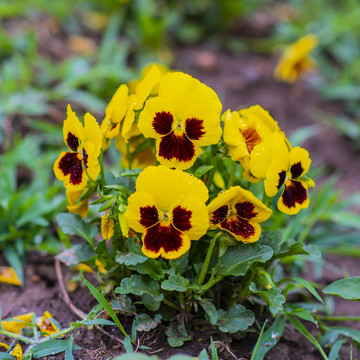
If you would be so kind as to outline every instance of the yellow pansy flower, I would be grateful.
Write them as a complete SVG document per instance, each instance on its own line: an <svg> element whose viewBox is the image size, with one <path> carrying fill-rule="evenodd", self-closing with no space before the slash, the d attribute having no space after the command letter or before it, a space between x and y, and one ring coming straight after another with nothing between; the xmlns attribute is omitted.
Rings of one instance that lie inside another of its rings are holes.
<svg viewBox="0 0 360 360"><path fill-rule="evenodd" d="M208 205L208 209L210 218L210 229L214 229L218 227L232 234L236 240L246 243L251 243L256 241L259 239L261 232L261 228L259 223L266 221L271 215L272 211L268 208L249 191L244 189L239 186L235 186L221 193Z"/></svg>
<svg viewBox="0 0 360 360"><path fill-rule="evenodd" d="M153 145L141 135L129 138L128 144L130 152L131 160L131 164L132 168L138 168L143 169L148 166L152 165L156 165L156 160L155 151ZM121 163L124 168L128 168L129 164L127 150L127 145L123 137L120 136L116 138L115 144L122 156ZM147 142L147 146L144 146L146 141Z"/></svg>
<svg viewBox="0 0 360 360"><path fill-rule="evenodd" d="M299 147L295 147L289 151L283 153L279 156L275 157L267 170L266 178L264 184L266 194L271 197L275 196L279 190L283 187L282 193L278 201L277 206L280 211L290 215L297 214L301 209L305 209L309 206L308 187L308 182L301 178L308 172L311 162L308 152L304 149Z"/></svg>
<svg viewBox="0 0 360 360"><path fill-rule="evenodd" d="M107 215L109 214L103 214L101 218L101 231L102 237L106 240L110 240L111 238L114 234L114 220Z"/></svg>
<svg viewBox="0 0 360 360"><path fill-rule="evenodd" d="M22 328L28 327L29 326L25 323L31 323L32 319L34 313L26 313L21 315L10 318L15 320L3 321L1 321L1 324L4 330L17 334L20 334Z"/></svg>
<svg viewBox="0 0 360 360"><path fill-rule="evenodd" d="M12 267L1 266L0 269L0 282L14 285L21 286L22 284L15 271Z"/></svg>
<svg viewBox="0 0 360 360"><path fill-rule="evenodd" d="M300 77L305 73L310 71L314 69L317 63L310 57L310 52L317 46L318 42L318 38L314 35L310 34L299 39L299 40L287 47L276 66L274 73L275 78L278 80L290 83L294 83Z"/></svg>
<svg viewBox="0 0 360 360"><path fill-rule="evenodd" d="M83 192L83 190L77 191L71 191L68 189L66 189L66 194L69 205L67 205L67 207L68 211L72 213L77 214L83 218L87 216L89 209L89 198L79 201L78 201Z"/></svg>
<svg viewBox="0 0 360 360"><path fill-rule="evenodd" d="M163 165L184 170L191 167L201 152L200 146L204 146L217 143L221 137L220 116L222 106L216 93L206 85L186 74L179 72L167 73L160 81L158 97L150 98L146 103L139 117L138 126L144 137L156 138L157 160Z"/></svg>
<svg viewBox="0 0 360 360"><path fill-rule="evenodd" d="M265 140L271 138L275 132L280 131L280 129L276 121L272 118L268 112L258 105L257 105L241 110L232 112L228 109L222 116L222 120L224 123L224 132L223 137L230 156L235 161L239 161L247 172L247 180L254 182L258 181L250 171L250 167L249 162L251 153L257 145L261 143Z"/></svg>
<svg viewBox="0 0 360 360"><path fill-rule="evenodd" d="M151 166L142 171L139 175L136 182L136 192L129 197L127 209L124 215L129 227L142 234L142 253L151 258L156 258L160 256L167 259L175 259L186 253L190 248L192 240L197 240L205 234L209 225L208 213L205 203L208 198L208 190L202 181L187 173L177 170L173 170L161 165L156 167Z"/></svg>
<svg viewBox="0 0 360 360"><path fill-rule="evenodd" d="M102 145L102 138L99 126L94 117L87 112L84 117L84 127L81 123L68 104L67 113L67 118L64 122L63 131L64 140L70 151L70 152L62 151L54 165L54 171L55 175L59 180L64 181L64 186L71 191L79 191L85 188L88 180L88 174L91 179L96 180L100 171L100 167L98 163L98 157L100 153Z"/></svg>
<svg viewBox="0 0 360 360"><path fill-rule="evenodd" d="M20 344L17 344L13 350L12 349L11 355L17 360L21 360L23 357L23 352ZM7 344L0 342L0 347L4 347L6 350L10 348L9 347Z"/></svg>
<svg viewBox="0 0 360 360"><path fill-rule="evenodd" d="M40 331L46 334L45 336L48 336L56 333L60 331L59 330L51 320L52 318L52 316L49 311L45 311L43 316L36 319L36 325L39 327Z"/></svg>

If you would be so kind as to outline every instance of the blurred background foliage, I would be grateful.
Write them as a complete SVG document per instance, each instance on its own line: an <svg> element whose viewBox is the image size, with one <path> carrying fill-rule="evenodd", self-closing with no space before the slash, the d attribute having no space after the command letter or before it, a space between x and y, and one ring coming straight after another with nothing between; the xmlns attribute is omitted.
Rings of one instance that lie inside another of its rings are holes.
<svg viewBox="0 0 360 360"><path fill-rule="evenodd" d="M51 226L51 220L56 213L65 208L64 192L58 182L54 182L52 166L59 148L64 146L60 129L68 102L75 103L82 112L90 111L100 120L107 103L118 86L139 76L141 68L149 62L158 62L171 66L176 57L176 49L185 46L208 46L215 50L227 51L237 56L246 56L246 52L257 52L274 60L285 47L302 36L311 33L316 34L320 40L314 56L318 64L318 75L309 78L310 85L317 89L324 100L338 103L337 113L327 114L322 112L320 118L360 145L360 125L358 117L360 112L360 34L358 26L360 11L357 0L289 0L285 1L265 0L102 0L75 0L71 1L53 0L1 0L0 8L0 143L0 250L8 243L7 260L15 266L20 259L13 254L23 254L26 243L48 250L47 244L52 244L57 232ZM331 214L333 202L330 201L327 214ZM321 198L316 200L318 204L322 203Z"/></svg>

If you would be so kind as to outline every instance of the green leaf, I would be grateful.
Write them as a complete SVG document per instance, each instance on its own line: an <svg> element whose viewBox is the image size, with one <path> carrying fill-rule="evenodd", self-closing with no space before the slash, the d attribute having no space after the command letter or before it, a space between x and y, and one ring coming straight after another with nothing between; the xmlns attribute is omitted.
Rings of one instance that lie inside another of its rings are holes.
<svg viewBox="0 0 360 360"><path fill-rule="evenodd" d="M72 355L73 345L73 334L71 334L70 338L69 338L67 346L65 350L65 360L74 360L73 353Z"/></svg>
<svg viewBox="0 0 360 360"><path fill-rule="evenodd" d="M131 278L126 278L122 280L120 286L115 289L115 292L121 294L127 294L131 293L135 295L140 295L147 294L152 297L156 301L162 301L164 295L159 293L160 289L159 283L149 278L143 278L139 275L136 274L131 276Z"/></svg>
<svg viewBox="0 0 360 360"><path fill-rule="evenodd" d="M0 360L15 360L15 357L8 353L0 352Z"/></svg>
<svg viewBox="0 0 360 360"><path fill-rule="evenodd" d="M198 360L210 360L207 352L205 348L200 352L200 353L198 357Z"/></svg>
<svg viewBox="0 0 360 360"><path fill-rule="evenodd" d="M85 262L91 259L95 254L89 244L75 244L77 245L73 245L70 249L67 249L62 252L55 257L58 259L66 265L69 266L76 265L82 262Z"/></svg>
<svg viewBox="0 0 360 360"><path fill-rule="evenodd" d="M218 312L218 319L217 323L219 330L225 333L234 333L241 330L245 330L252 325L255 320L254 315L252 311L248 310L243 306L239 304L233 305L231 309L226 313L222 308Z"/></svg>
<svg viewBox="0 0 360 360"><path fill-rule="evenodd" d="M180 325L175 329L171 327L168 327L165 333L167 336L167 340L170 346L173 347L179 347L183 345L185 341L189 341L193 338L187 334L186 329L182 326Z"/></svg>
<svg viewBox="0 0 360 360"><path fill-rule="evenodd" d="M300 318L304 320L309 321L313 323L318 327L318 321L312 316L310 312L304 309L301 308L295 309L289 312L294 315L295 315Z"/></svg>
<svg viewBox="0 0 360 360"><path fill-rule="evenodd" d="M205 299L199 299L198 301L206 313L209 317L210 323L214 325L217 323L218 319L218 312L216 308L213 303L209 300Z"/></svg>
<svg viewBox="0 0 360 360"><path fill-rule="evenodd" d="M202 176L208 172L215 167L212 165L201 165L199 168L198 167L194 173L194 176L198 178L202 178Z"/></svg>
<svg viewBox="0 0 360 360"><path fill-rule="evenodd" d="M164 280L161 284L161 288L164 290L171 291L184 292L189 289L199 288L199 286L195 285L190 285L189 280L179 275L170 275L168 279L169 280Z"/></svg>
<svg viewBox="0 0 360 360"><path fill-rule="evenodd" d="M88 281L84 278L83 279L84 281L87 286L94 297L113 320L120 330L125 336L128 336L111 306L102 294Z"/></svg>
<svg viewBox="0 0 360 360"><path fill-rule="evenodd" d="M219 360L218 357L217 350L213 340L211 336L210 341L211 339L211 348L212 360Z"/></svg>
<svg viewBox="0 0 360 360"><path fill-rule="evenodd" d="M279 311L283 310L283 308L282 304L286 301L285 297L281 294L281 290L277 287L273 287L269 289L263 291L257 289L255 283L251 283L249 289L252 292L263 298L268 304L271 312L273 316L277 315Z"/></svg>
<svg viewBox="0 0 360 360"><path fill-rule="evenodd" d="M262 246L258 244L240 244L242 245L230 247L223 256L219 260L220 267L220 271L224 276L228 275L241 276L245 275L247 271L252 264L256 262L261 262L263 263L272 258L273 250L268 246Z"/></svg>
<svg viewBox="0 0 360 360"><path fill-rule="evenodd" d="M152 296L151 296L148 294L143 294L141 297L141 301L139 301L136 303L143 304L151 311L156 311L160 308L161 302L157 300Z"/></svg>
<svg viewBox="0 0 360 360"><path fill-rule="evenodd" d="M70 235L78 235L84 239L90 244L93 249L94 247L94 239L97 232L97 227L93 225L86 223L80 216L70 213L61 213L57 215L56 220L59 226L64 233Z"/></svg>
<svg viewBox="0 0 360 360"><path fill-rule="evenodd" d="M345 299L352 300L360 300L360 276L348 278L338 280L327 286L323 290L324 294L329 294L339 296Z"/></svg>
<svg viewBox="0 0 360 360"><path fill-rule="evenodd" d="M114 310L119 311L123 314L125 315L134 314L136 313L136 308L134 304L133 306L132 300L126 295L121 294L117 299L112 300L111 305Z"/></svg>
<svg viewBox="0 0 360 360"><path fill-rule="evenodd" d="M137 272L140 274L145 274L149 275L152 279L158 281L165 277L166 274L164 270L164 262L158 259L147 259L147 261L140 263L137 264L133 266L129 266L129 269Z"/></svg>
<svg viewBox="0 0 360 360"><path fill-rule="evenodd" d="M46 340L31 348L31 352L33 356L33 358L39 358L56 354L62 352L66 350L68 345L68 340ZM73 350L77 350L81 349L80 347L74 344L73 346Z"/></svg>
<svg viewBox="0 0 360 360"><path fill-rule="evenodd" d="M116 325L114 322L106 319L97 318L99 319L85 320L83 320L76 323L73 323L71 324L75 324L79 323L81 325L91 326L92 325L105 325L112 326Z"/></svg>
<svg viewBox="0 0 360 360"><path fill-rule="evenodd" d="M124 346L126 353L133 353L133 350L130 337L125 337L124 342Z"/></svg>
<svg viewBox="0 0 360 360"><path fill-rule="evenodd" d="M318 350L325 360L328 360L328 358L325 353L324 351L316 339L312 336L301 322L290 314L288 313L287 312L287 316L290 321L297 330L315 346Z"/></svg>
<svg viewBox="0 0 360 360"><path fill-rule="evenodd" d="M324 302L313 286L306 280L298 277L291 277L292 280L297 282L304 286L317 300L324 304Z"/></svg>
<svg viewBox="0 0 360 360"><path fill-rule="evenodd" d="M332 345L331 350L329 354L329 360L336 360L338 359L338 355L340 350L342 346L346 341L345 339L339 339Z"/></svg>
<svg viewBox="0 0 360 360"><path fill-rule="evenodd" d="M139 175L142 170L143 169L126 169L124 173L123 171L120 175L124 177L128 176L133 177L135 176L136 177Z"/></svg>
<svg viewBox="0 0 360 360"><path fill-rule="evenodd" d="M348 328L344 327L326 327L327 330L344 336L349 337L358 343L360 343L360 331L358 330Z"/></svg>
<svg viewBox="0 0 360 360"><path fill-rule="evenodd" d="M113 257L109 252L108 248L106 244L106 240L101 240L95 249L95 253L97 254L98 258L99 261L103 264L105 268L110 269L115 263Z"/></svg>
<svg viewBox="0 0 360 360"><path fill-rule="evenodd" d="M281 337L283 333L285 326L285 317L279 316L275 318L274 323L264 332L262 336L260 336L254 348L251 360L263 360L266 353L273 347L277 344Z"/></svg>
<svg viewBox="0 0 360 360"><path fill-rule="evenodd" d="M134 320L132 326L132 335L134 339L136 339L136 335L138 331L142 331L147 332L157 327L157 326L161 321L162 317L160 314L156 314L153 320L148 314L143 313L138 315L134 318Z"/></svg>
<svg viewBox="0 0 360 360"><path fill-rule="evenodd" d="M149 258L144 255L141 250L141 248L139 244L135 244L135 238L130 238L128 239L127 240L127 246L129 250L127 253L122 253L118 251L116 256L115 259L119 264L124 264L127 266L132 266L137 265L137 264L146 262Z"/></svg>

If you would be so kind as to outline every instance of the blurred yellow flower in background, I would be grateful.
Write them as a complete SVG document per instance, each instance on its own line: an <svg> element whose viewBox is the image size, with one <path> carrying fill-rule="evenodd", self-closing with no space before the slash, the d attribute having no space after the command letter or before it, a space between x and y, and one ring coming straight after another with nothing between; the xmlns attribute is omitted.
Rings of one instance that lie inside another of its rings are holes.
<svg viewBox="0 0 360 360"><path fill-rule="evenodd" d="M292 83L296 82L303 74L312 71L316 67L316 63L314 59L310 57L310 53L318 44L318 39L315 35L311 34L301 38L297 41L286 48L283 54L278 62L276 67L274 71L274 75L277 80Z"/></svg>

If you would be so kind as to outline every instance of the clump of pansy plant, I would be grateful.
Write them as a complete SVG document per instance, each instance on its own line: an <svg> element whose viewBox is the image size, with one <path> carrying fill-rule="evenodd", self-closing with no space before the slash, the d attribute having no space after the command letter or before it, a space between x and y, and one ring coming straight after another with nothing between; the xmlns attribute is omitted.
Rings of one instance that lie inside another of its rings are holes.
<svg viewBox="0 0 360 360"><path fill-rule="evenodd" d="M85 114L83 124L69 106L63 132L68 150L61 153L54 166L55 176L64 182L71 214L60 213L57 219L63 236L75 234L87 240L61 252L57 258L80 272L95 272L101 284L99 290L110 297L111 304L125 313L136 313L131 338L136 337L136 330L151 330L162 320L168 325L167 335L172 347L191 339L186 329L198 321L208 320L214 330L231 334L248 330L255 321L254 313L245 306L267 303L270 314L283 316L284 286L277 284L283 257L306 253L303 242L295 247L280 236L286 215L295 215L309 206L309 188L315 184L307 175L311 162L308 152L300 147L293 147L275 119L259 105L241 109L223 111L221 102L215 91L190 75L150 64L138 79L119 86L106 108L104 118L98 123L91 114ZM118 149L118 161L112 162ZM169 308L175 313L172 317L168 313Z"/></svg>

